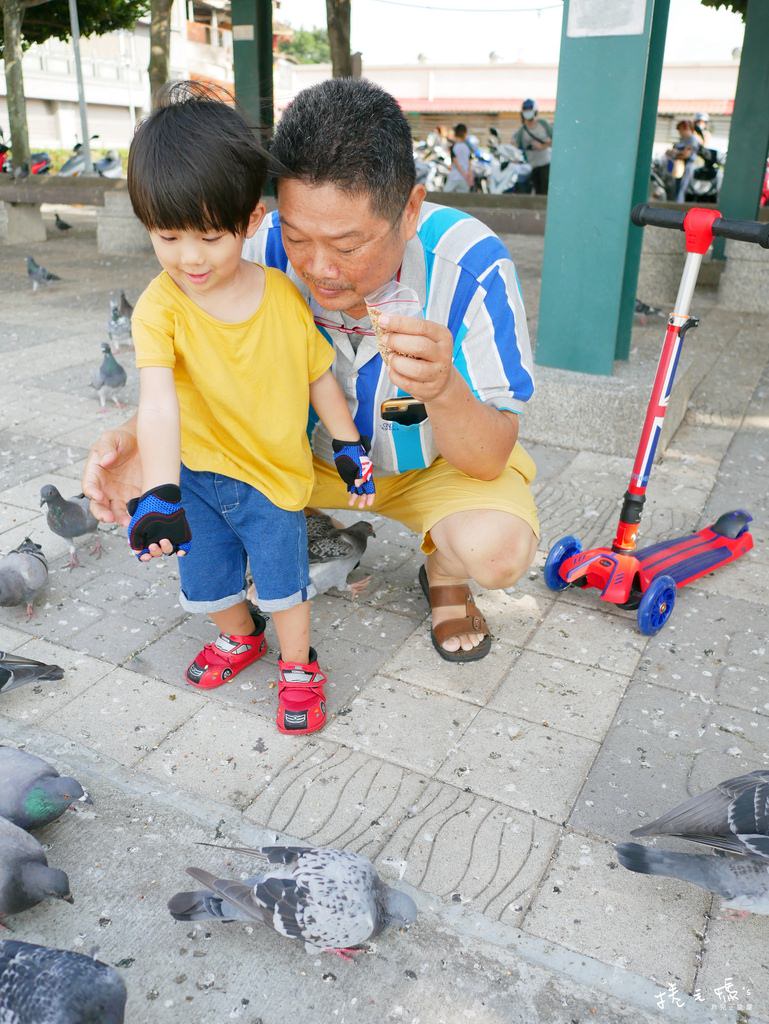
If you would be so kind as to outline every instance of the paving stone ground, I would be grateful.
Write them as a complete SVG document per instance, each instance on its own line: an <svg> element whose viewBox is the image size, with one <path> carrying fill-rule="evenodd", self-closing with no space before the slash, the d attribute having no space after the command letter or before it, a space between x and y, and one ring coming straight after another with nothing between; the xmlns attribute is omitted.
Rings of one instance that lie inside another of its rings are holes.
<svg viewBox="0 0 769 1024"><path fill-rule="evenodd" d="M184 687L182 670L214 629L180 609L173 562L141 566L127 554L123 530L104 530L101 560L81 550L82 569L66 570L66 544L48 532L38 502L43 482L76 494L85 448L103 427L122 422L119 409L101 415L89 380L105 336L109 290L123 286L133 301L154 271L152 258L98 257L91 220L74 214L75 230L35 248L34 256L63 279L49 290L31 294L20 247L0 248L0 550L5 552L29 535L44 546L51 568L50 586L29 623L19 609L0 609L0 647L62 664L66 678L8 694L0 702L0 735L82 775L94 799L94 809L65 817L44 831L50 859L70 872L76 904L39 907L13 921L15 937L86 950L120 966L128 984L130 1024L238 1020L251 1024L382 1021L511 1024L522 1022L769 1020L766 918L728 922L708 894L677 881L634 875L619 868L612 847L641 822L724 778L766 766L769 755L769 555L769 349L761 320L708 307L699 332L727 332L731 346L693 395L686 419L652 478L643 541L689 531L738 506L753 512L756 547L747 557L681 592L671 623L652 640L639 635L633 617L582 593L551 594L540 577L545 550L562 533L576 533L587 545L610 539L631 460L580 451L578 436L555 446L532 445L543 536L537 563L513 590L478 595L496 638L491 656L460 667L438 659L429 640L415 536L380 517L362 567L374 580L362 597L332 592L314 601L315 636L329 675L330 722L322 734L300 740L279 735L274 726L275 643L270 626L271 653L230 685L204 695ZM170 921L164 901L184 883L188 863L241 874L248 861L194 845L199 841L257 842L275 837L345 846L368 854L386 878L409 887L421 909L420 922L407 933L386 934L357 965L306 956L275 937L242 927L192 928ZM507 240L519 262L525 298L534 311L541 240L520 236ZM134 408L138 384L130 353L123 354L129 378L124 398ZM636 329L633 346L658 345L657 328Z"/></svg>

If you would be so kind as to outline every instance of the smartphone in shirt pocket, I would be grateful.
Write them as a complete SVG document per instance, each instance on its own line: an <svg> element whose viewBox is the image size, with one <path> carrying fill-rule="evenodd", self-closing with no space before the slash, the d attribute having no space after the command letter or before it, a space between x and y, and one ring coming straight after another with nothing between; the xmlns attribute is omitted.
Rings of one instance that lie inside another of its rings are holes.
<svg viewBox="0 0 769 1024"><path fill-rule="evenodd" d="M424 403L417 399L406 396L383 401L380 408L381 415L383 420L397 423L408 427L422 422L428 417Z"/></svg>

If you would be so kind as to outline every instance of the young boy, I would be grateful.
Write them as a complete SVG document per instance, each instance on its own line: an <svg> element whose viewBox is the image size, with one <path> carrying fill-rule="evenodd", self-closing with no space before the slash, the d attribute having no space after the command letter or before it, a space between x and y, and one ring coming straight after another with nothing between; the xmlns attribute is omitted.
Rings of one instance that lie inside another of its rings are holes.
<svg viewBox="0 0 769 1024"><path fill-rule="evenodd" d="M256 231L266 209L260 200L266 173L266 160L248 125L234 109L183 83L167 93L167 102L138 127L128 155L128 187L134 211L147 228L162 270L136 304L132 325L141 388L137 427L144 493L130 502L129 545L142 561L178 552L182 607L208 613L220 632L215 642L207 644L186 670L187 682L203 690L226 683L266 652L264 617L252 614L246 601L245 572L248 558L261 609L271 612L280 645L277 726L282 733L307 734L325 725L325 678L310 642L310 583L304 511L314 480L306 427L310 402L334 439L335 464L351 495L350 503L363 508L375 500L367 440L360 437L341 391L329 370L334 352L317 330L305 301L283 273L241 259L242 243Z"/></svg>
<svg viewBox="0 0 769 1024"><path fill-rule="evenodd" d="M451 147L452 162L450 171L444 186L444 192L469 192L474 182L474 175L471 165L471 151L467 141L467 127L463 122L454 126L454 141Z"/></svg>

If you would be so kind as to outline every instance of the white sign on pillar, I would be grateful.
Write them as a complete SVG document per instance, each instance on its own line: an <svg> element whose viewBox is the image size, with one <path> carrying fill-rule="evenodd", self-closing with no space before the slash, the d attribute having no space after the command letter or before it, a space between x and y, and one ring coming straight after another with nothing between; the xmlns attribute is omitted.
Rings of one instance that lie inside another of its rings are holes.
<svg viewBox="0 0 769 1024"><path fill-rule="evenodd" d="M643 34L646 15L647 0L569 0L569 7L566 33L568 37L584 37L638 35Z"/></svg>

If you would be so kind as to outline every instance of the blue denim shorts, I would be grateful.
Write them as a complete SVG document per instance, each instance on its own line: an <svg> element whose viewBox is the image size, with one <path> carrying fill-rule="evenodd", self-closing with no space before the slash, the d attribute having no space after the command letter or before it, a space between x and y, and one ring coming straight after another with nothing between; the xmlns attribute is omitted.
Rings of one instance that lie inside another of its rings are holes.
<svg viewBox="0 0 769 1024"><path fill-rule="evenodd" d="M250 565L260 608L266 611L279 611L303 602L316 595L310 580L305 516L303 511L293 512L279 508L255 488L241 481L215 473L193 471L182 465L180 482L183 506L192 532L192 545L187 555L178 559L181 588L180 603L186 610L204 613L222 611L245 599L247 560Z"/></svg>

